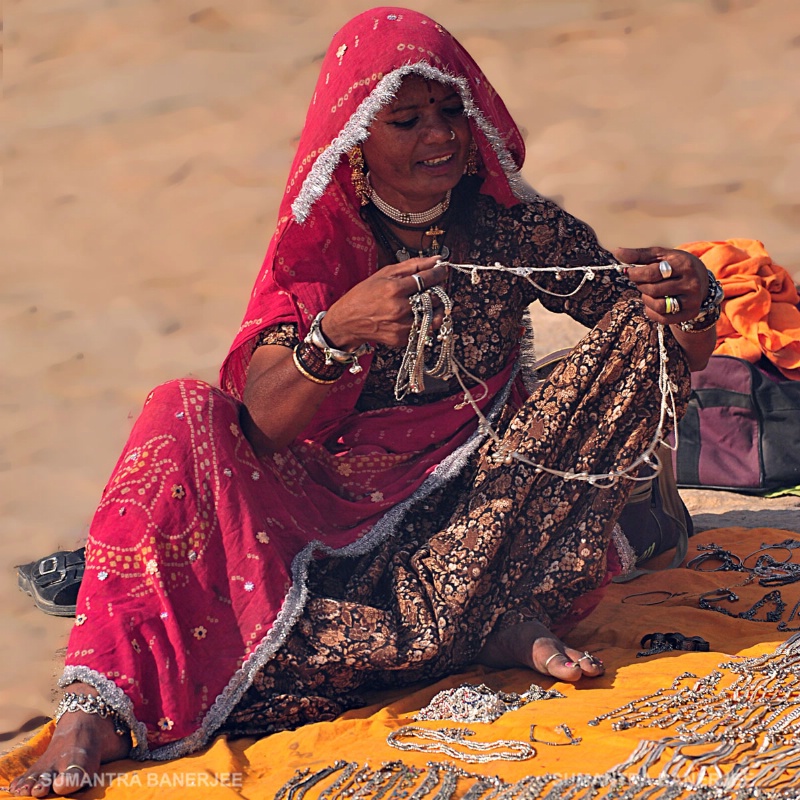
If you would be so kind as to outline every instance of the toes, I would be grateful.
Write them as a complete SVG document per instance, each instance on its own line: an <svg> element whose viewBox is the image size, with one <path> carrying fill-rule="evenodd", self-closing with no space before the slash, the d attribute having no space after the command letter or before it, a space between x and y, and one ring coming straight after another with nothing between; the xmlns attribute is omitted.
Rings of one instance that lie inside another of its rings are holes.
<svg viewBox="0 0 800 800"><path fill-rule="evenodd" d="M601 661L587 652L583 652L557 645L555 641L551 640L553 646L550 653L540 662L541 666L536 667L542 674L549 675L563 681L576 682L585 676L590 677L596 677L604 673L604 667Z"/></svg>
<svg viewBox="0 0 800 800"><path fill-rule="evenodd" d="M47 797L51 792L57 795L69 795L92 785L89 772L79 764L71 764L60 771L37 772L32 775L22 776L11 783L9 787L10 793L16 796L29 797Z"/></svg>
<svg viewBox="0 0 800 800"><path fill-rule="evenodd" d="M537 670L546 675L549 675L563 681L572 682L579 680L583 673L579 664L563 650L559 649L554 651L543 660L541 667Z"/></svg>
<svg viewBox="0 0 800 800"><path fill-rule="evenodd" d="M604 674L604 667L603 663L600 659L588 652L584 651L576 656L574 654L575 661L579 666L583 674L590 676L596 676Z"/></svg>
<svg viewBox="0 0 800 800"><path fill-rule="evenodd" d="M91 786L91 779L87 770L79 764L70 764L56 776L53 782L53 792L58 795L68 795L87 787Z"/></svg>
<svg viewBox="0 0 800 800"><path fill-rule="evenodd" d="M39 775L24 775L12 781L9 787L10 793L16 796L31 796L31 791L33 786L37 781Z"/></svg>

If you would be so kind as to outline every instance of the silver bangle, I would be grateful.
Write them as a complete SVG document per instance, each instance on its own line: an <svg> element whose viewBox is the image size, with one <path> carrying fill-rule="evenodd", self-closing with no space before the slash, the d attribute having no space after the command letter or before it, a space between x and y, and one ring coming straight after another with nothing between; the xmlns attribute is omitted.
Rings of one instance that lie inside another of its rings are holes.
<svg viewBox="0 0 800 800"><path fill-rule="evenodd" d="M334 362L350 366L349 371L353 374L357 374L363 370L357 359L362 355L372 352L372 346L368 343L363 344L353 351L345 351L335 348L326 340L321 328L321 321L327 311L321 311L316 316L304 341L322 351L325 356L326 364L331 366Z"/></svg>
<svg viewBox="0 0 800 800"><path fill-rule="evenodd" d="M65 692L55 711L54 718L57 724L65 713L80 711L89 714L95 714L103 718L109 718L113 722L115 733L119 736L123 736L130 730L119 713L113 708L101 697L93 695Z"/></svg>

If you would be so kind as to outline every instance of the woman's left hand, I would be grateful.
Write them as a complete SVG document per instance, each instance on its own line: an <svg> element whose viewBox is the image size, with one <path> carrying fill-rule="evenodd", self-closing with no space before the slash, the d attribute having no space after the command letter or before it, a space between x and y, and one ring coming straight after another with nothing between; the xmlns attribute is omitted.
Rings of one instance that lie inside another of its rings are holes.
<svg viewBox="0 0 800 800"><path fill-rule="evenodd" d="M706 268L700 259L685 251L655 247L633 249L623 248L615 251L614 255L621 262L631 265L625 274L639 289L646 307L647 316L656 322L672 325L692 319L697 315L708 291L708 276Z"/></svg>

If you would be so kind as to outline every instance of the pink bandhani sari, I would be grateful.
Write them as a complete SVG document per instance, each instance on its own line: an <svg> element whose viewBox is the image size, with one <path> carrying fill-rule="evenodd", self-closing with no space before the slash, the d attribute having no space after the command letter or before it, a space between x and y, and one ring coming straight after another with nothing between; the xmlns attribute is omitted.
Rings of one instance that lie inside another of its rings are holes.
<svg viewBox="0 0 800 800"><path fill-rule="evenodd" d="M347 374L334 386L311 424L293 444L271 457L257 459L239 427L240 400L256 335L266 327L291 321L303 336L314 316L378 268L376 244L360 215L345 154L367 137L373 116L392 97L406 75L414 74L453 85L461 95L478 149L483 192L508 209L531 195L517 175L525 154L521 135L498 95L460 44L431 18L400 8L378 8L356 17L334 36L323 63L280 209L279 219L240 330L221 369L221 390L190 379L168 383L153 390L104 491L90 530L85 575L61 684L82 681L95 686L132 726L135 757L160 759L180 756L206 744L289 634L306 604L305 569L320 553L365 554L391 535L408 504L426 496L457 474L481 442L473 410L455 407L461 398L362 412L355 408L371 363L365 358L361 375ZM480 406L488 414L511 398L517 406L522 401L511 358L487 381L489 390Z"/></svg>

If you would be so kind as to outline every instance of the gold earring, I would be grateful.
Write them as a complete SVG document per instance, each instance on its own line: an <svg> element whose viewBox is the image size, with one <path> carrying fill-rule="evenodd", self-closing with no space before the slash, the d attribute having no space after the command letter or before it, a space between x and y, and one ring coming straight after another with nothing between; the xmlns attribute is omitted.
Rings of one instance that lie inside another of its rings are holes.
<svg viewBox="0 0 800 800"><path fill-rule="evenodd" d="M465 165L464 174L467 175L475 175L478 171L478 152L476 143L473 138L470 144L468 151L468 158Z"/></svg>
<svg viewBox="0 0 800 800"><path fill-rule="evenodd" d="M349 151L348 156L350 166L352 170L351 175L351 179L353 186L362 206L369 204L371 193L371 188L366 178L363 152L360 145L356 145Z"/></svg>

